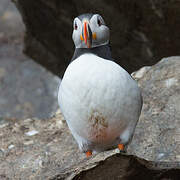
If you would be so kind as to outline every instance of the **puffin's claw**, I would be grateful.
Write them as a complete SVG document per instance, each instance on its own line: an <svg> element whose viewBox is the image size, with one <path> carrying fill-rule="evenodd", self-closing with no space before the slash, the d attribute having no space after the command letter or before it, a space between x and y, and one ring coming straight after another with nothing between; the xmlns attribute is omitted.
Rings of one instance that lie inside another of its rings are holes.
<svg viewBox="0 0 180 180"><path fill-rule="evenodd" d="M118 144L118 148L120 152L121 153L125 153L125 148L124 144Z"/></svg>
<svg viewBox="0 0 180 180"><path fill-rule="evenodd" d="M92 155L92 151L90 150L86 152L86 157L90 157Z"/></svg>

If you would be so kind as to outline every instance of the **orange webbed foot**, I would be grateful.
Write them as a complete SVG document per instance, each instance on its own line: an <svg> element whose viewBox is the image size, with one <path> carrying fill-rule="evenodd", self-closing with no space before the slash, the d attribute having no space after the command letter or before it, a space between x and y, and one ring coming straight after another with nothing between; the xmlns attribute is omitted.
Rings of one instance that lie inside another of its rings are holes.
<svg viewBox="0 0 180 180"><path fill-rule="evenodd" d="M121 150L119 151L124 153L125 152L125 148L124 144L118 144L118 149Z"/></svg>
<svg viewBox="0 0 180 180"><path fill-rule="evenodd" d="M92 154L92 150L91 152L90 150L86 152L86 157L90 157Z"/></svg>

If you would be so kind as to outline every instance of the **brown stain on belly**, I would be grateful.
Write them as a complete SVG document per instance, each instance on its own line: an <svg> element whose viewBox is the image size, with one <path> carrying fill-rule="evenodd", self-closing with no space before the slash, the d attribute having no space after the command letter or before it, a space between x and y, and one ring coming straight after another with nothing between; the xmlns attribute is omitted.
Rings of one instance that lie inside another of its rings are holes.
<svg viewBox="0 0 180 180"><path fill-rule="evenodd" d="M89 133L89 138L94 140L96 141L100 141L104 139L106 139L107 135L108 124L107 119L102 113L97 111L98 110L93 110L90 114L89 119L88 117L88 122L90 126Z"/></svg>

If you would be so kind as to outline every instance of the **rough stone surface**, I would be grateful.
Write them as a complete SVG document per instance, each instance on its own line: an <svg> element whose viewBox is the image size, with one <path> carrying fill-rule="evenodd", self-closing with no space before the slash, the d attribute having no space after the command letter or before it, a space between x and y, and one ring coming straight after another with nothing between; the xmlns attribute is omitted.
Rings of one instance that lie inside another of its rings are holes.
<svg viewBox="0 0 180 180"><path fill-rule="evenodd" d="M7 179L24 179L22 180L31 179L47 179L53 176L59 172L63 172L67 168L76 163L81 161L84 157L79 151L77 146L72 137L60 113L56 117L48 120L32 119L21 120L11 119L5 124L0 127L0 177L3 176ZM31 132L36 132L35 134Z"/></svg>
<svg viewBox="0 0 180 180"><path fill-rule="evenodd" d="M57 93L58 86L60 79L52 74L29 58L22 54L24 32L25 28L22 21L21 17L14 4L9 0L0 0L0 117L14 117L18 118L39 117L39 118L48 117L57 110Z"/></svg>
<svg viewBox="0 0 180 180"><path fill-rule="evenodd" d="M157 64L151 67L142 68L146 69L140 78L140 72L142 72L142 69L132 75L136 78L138 76L138 81L142 90L144 105L143 103L143 108L139 122L137 126L135 135L131 144L129 147L129 151L138 156L149 160L158 161L180 161L180 57L171 57L167 58L164 58Z"/></svg>
<svg viewBox="0 0 180 180"><path fill-rule="evenodd" d="M180 57L172 57L163 59L157 64L151 67L146 67L133 74L133 77L138 79L139 85L141 86L144 100L143 110L132 141L127 150L128 154L138 155L138 157L130 155L120 155L117 150L109 151L97 154L88 159L85 158L85 155L80 153L76 144L61 114L58 112L53 118L44 120L30 119L21 120L11 119L7 119L5 123L0 124L0 178L3 179L48 179L54 180L71 179L81 179L86 180L91 179L118 179L122 180L133 179L142 180L146 179L150 180L154 179L161 180L180 180L180 142L179 135L180 123L179 115L180 111L179 107L180 103L179 92L180 76L179 72L180 64ZM150 161L146 161L140 158L144 158Z"/></svg>
<svg viewBox="0 0 180 180"><path fill-rule="evenodd" d="M130 72L132 72L146 65L153 65L163 57L165 57L179 54L179 36L178 29L180 29L180 25L179 21L180 17L180 0L119 0L99 0L98 2L94 0L88 1L88 6L86 0L82 0L78 1L72 0L61 1L57 0L38 0L34 1L30 0L13 0L19 8L23 17L27 29L25 41L25 53L32 57L38 62L49 69L54 73L62 76L64 70L68 63L69 63L73 53L73 43L71 39L72 27L72 20L79 14L90 12L101 14L104 18L111 30L111 41L113 56L124 68Z"/></svg>

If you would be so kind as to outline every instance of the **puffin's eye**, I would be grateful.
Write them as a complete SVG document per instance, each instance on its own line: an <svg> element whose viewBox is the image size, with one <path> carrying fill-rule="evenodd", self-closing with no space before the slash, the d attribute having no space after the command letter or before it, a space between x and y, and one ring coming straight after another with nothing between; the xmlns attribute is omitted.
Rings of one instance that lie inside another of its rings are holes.
<svg viewBox="0 0 180 180"><path fill-rule="evenodd" d="M77 23L75 23L74 28L76 31L78 27L77 24Z"/></svg>
<svg viewBox="0 0 180 180"><path fill-rule="evenodd" d="M100 27L102 24L102 23L100 19L98 17L97 22L97 23Z"/></svg>

